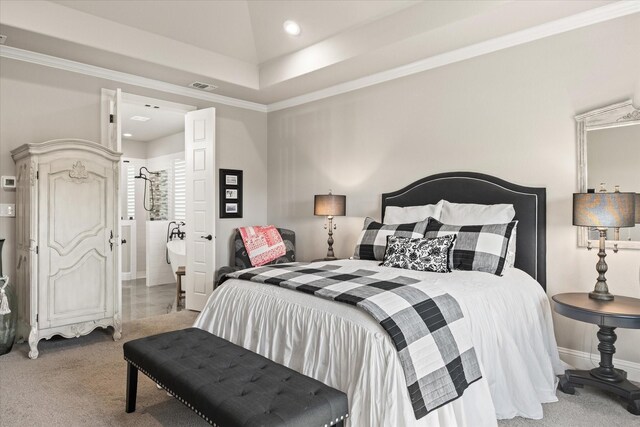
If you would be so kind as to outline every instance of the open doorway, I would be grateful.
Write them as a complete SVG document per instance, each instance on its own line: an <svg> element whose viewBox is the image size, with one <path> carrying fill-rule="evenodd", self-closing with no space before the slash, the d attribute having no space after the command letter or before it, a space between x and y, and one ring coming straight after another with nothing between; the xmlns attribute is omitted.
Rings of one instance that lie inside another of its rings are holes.
<svg viewBox="0 0 640 427"><path fill-rule="evenodd" d="M120 110L122 158L120 196L121 226L120 235L124 243L121 250L122 310L124 321L169 313L183 308L185 284L178 272L183 271L186 264L185 254L186 218L187 214L185 144L185 114L196 109L196 107L123 93ZM183 282L180 290L178 282Z"/></svg>

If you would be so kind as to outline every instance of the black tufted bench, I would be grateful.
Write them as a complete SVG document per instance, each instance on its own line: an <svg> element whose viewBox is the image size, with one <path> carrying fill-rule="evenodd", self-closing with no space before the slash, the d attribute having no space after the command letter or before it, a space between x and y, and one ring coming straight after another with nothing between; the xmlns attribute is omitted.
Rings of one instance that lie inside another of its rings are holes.
<svg viewBox="0 0 640 427"><path fill-rule="evenodd" d="M237 426L249 427L258 426L343 426L348 414L347 396L342 392L205 331L195 328L191 328L129 341L124 344L124 358L128 363L126 409L128 413L135 411L138 369L214 426L230 427Z"/></svg>

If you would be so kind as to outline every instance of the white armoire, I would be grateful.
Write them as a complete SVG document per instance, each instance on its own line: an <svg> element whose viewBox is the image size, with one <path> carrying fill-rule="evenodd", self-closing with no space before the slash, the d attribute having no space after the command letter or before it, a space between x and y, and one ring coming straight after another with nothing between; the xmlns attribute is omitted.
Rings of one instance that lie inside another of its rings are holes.
<svg viewBox="0 0 640 427"><path fill-rule="evenodd" d="M88 334L97 327L112 327L115 341L121 337L121 287L118 274L118 264L120 245L118 234L119 216L117 198L119 179L120 154L94 142L70 139L22 145L11 152L16 165L17 184L16 195L16 234L17 262L16 281L19 304L18 339L28 339L30 347L29 358L38 358L38 341L57 335L69 338Z"/></svg>

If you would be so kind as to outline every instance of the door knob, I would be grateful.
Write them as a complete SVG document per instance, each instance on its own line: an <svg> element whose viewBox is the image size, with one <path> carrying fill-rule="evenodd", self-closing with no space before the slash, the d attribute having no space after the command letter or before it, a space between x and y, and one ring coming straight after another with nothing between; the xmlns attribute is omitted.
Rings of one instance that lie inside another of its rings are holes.
<svg viewBox="0 0 640 427"><path fill-rule="evenodd" d="M121 239L121 244L126 244L127 243L126 239Z"/></svg>
<svg viewBox="0 0 640 427"><path fill-rule="evenodd" d="M210 233L209 235L205 236L201 236L201 238L211 241L213 237L212 236Z"/></svg>

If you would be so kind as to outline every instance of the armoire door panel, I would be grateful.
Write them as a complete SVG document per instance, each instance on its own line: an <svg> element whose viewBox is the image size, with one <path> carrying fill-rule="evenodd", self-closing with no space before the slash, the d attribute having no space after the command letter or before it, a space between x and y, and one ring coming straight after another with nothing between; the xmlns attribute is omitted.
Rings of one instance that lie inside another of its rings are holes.
<svg viewBox="0 0 640 427"><path fill-rule="evenodd" d="M105 178L92 174L86 179L81 181L73 180L65 171L50 175L49 217L54 219L49 230L50 231L49 244L52 248L56 248L60 254L66 254L73 250L78 243L89 237L94 237L107 227L106 218L105 199L95 195L105 195Z"/></svg>
<svg viewBox="0 0 640 427"><path fill-rule="evenodd" d="M57 247L49 247L47 252L49 267L49 275L54 276L61 270L68 269L77 264L78 260L82 258L91 252L95 252L101 256L107 258L111 258L108 242L109 238L109 230L103 229L98 231L98 235L89 237L76 243L76 246L66 252L59 252Z"/></svg>
<svg viewBox="0 0 640 427"><path fill-rule="evenodd" d="M40 264L49 274L41 276L40 319L52 327L82 320L96 320L113 315L113 296L108 290L114 277L113 253L109 245L110 232L114 231L114 219L112 214L114 203L114 171L110 162L101 163L87 158L72 158L64 157L40 165L40 217L46 221L46 233L42 233L40 257Z"/></svg>
<svg viewBox="0 0 640 427"><path fill-rule="evenodd" d="M72 268L58 270L57 274L51 277L49 281L49 292L52 296L49 309L50 316L48 320L55 321L84 315L95 314L103 315L106 310L106 295L105 270L107 262L106 257L99 255L95 250L83 256Z"/></svg>

